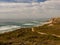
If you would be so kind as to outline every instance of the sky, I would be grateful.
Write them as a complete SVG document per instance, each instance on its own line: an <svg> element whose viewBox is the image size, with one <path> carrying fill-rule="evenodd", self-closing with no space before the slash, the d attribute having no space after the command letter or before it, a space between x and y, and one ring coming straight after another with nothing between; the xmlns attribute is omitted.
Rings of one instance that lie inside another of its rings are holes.
<svg viewBox="0 0 60 45"><path fill-rule="evenodd" d="M38 2L43 2L47 0L0 0L0 2L10 2L21 3L29 3L33 1Z"/></svg>
<svg viewBox="0 0 60 45"><path fill-rule="evenodd" d="M19 19L32 18L30 19L35 18L36 19L37 18L41 18L54 17L60 17L60 0L0 0L0 19Z"/></svg>

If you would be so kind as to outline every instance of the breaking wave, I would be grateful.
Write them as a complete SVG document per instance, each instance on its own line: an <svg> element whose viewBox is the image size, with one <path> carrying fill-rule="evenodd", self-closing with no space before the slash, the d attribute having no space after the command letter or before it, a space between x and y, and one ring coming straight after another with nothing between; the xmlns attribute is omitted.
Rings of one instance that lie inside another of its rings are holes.
<svg viewBox="0 0 60 45"><path fill-rule="evenodd" d="M12 25L8 25L6 26L1 26L0 29L0 33L2 33L12 31L20 28L20 26Z"/></svg>
<svg viewBox="0 0 60 45"><path fill-rule="evenodd" d="M0 33L3 33L16 30L16 29L25 28L38 26L42 25L42 23L46 22L47 19L40 19L38 20L32 20L34 21L30 20L26 20L18 21L20 20L16 21L12 21L8 22L10 21L0 20Z"/></svg>
<svg viewBox="0 0 60 45"><path fill-rule="evenodd" d="M36 25L32 23L26 23L22 25L28 25L26 26L31 25Z"/></svg>

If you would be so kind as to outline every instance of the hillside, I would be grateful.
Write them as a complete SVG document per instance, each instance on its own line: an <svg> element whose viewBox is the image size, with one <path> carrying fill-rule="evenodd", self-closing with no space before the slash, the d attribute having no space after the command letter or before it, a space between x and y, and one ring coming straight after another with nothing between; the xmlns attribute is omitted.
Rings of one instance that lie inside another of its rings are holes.
<svg viewBox="0 0 60 45"><path fill-rule="evenodd" d="M51 23L46 24L42 26L35 27L29 28L24 28L18 29L14 31L2 34L0 34L0 45L60 45L60 18L54 18L48 21L51 21Z"/></svg>

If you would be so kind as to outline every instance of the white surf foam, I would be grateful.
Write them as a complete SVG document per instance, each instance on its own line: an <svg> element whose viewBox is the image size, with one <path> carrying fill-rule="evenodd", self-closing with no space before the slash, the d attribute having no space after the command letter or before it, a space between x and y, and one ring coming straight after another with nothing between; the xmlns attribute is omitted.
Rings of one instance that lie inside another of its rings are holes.
<svg viewBox="0 0 60 45"><path fill-rule="evenodd" d="M20 28L20 26L12 25L6 25L8 26L4 26L0 27L0 33L2 33L12 31Z"/></svg>
<svg viewBox="0 0 60 45"><path fill-rule="evenodd" d="M32 23L26 23L22 25L29 25L27 26L32 25L36 25Z"/></svg>

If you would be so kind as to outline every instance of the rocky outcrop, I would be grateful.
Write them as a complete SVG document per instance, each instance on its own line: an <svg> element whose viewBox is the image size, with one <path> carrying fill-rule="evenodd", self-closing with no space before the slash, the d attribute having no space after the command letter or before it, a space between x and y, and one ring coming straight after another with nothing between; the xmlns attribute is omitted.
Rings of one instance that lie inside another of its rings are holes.
<svg viewBox="0 0 60 45"><path fill-rule="evenodd" d="M52 18L49 20L48 21L46 24L49 26L53 26L57 24L58 25L60 25L60 18Z"/></svg>
<svg viewBox="0 0 60 45"><path fill-rule="evenodd" d="M52 24L60 23L60 18L52 18L48 21L50 22L50 20Z"/></svg>

